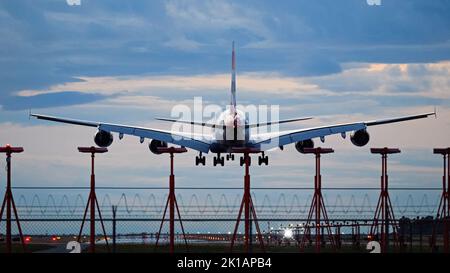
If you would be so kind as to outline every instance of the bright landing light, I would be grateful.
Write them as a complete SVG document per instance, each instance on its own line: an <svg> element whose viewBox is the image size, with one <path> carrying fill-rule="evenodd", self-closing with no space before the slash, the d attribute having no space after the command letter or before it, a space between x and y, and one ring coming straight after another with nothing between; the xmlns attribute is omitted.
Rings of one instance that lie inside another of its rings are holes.
<svg viewBox="0 0 450 273"><path fill-rule="evenodd" d="M284 232L284 238L289 239L291 239L293 237L293 233L292 229L285 229Z"/></svg>

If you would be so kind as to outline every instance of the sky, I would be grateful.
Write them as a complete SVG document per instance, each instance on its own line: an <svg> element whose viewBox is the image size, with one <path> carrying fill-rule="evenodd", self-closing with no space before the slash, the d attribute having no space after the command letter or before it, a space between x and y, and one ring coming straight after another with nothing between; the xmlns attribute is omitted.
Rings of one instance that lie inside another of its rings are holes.
<svg viewBox="0 0 450 273"><path fill-rule="evenodd" d="M403 152L390 158L390 184L396 187L440 187L442 158L432 154L432 147L449 147L450 123L450 0L383 0L379 6L369 6L365 0L281 1L156 1L81 0L81 5L68 5L65 0L7 0L0 3L0 143L25 147L25 153L14 156L14 182L16 186L87 186L89 167L88 157L77 152L76 147L93 145L94 129L52 123L27 118L29 110L39 113L82 119L169 129L171 125L156 121L155 117L170 117L172 107L181 104L191 105L195 96L201 96L204 102L225 105L229 100L231 44L235 40L237 60L237 99L240 104L258 104L280 105L280 118L314 116L314 120L282 126L286 129L399 116L433 111L436 106L438 113L436 118L370 128L371 141L366 147L358 148L339 136L327 137L325 144L315 141L321 147L333 147L337 152L323 157L323 187L378 187L381 160L369 151L369 147L399 147ZM138 138L126 137L120 141L116 138L108 153L97 157L97 184L103 186L167 186L168 160L149 152L147 144L140 144ZM252 166L252 184L261 187L310 187L313 181L313 157L297 153L292 144L283 151L269 153L270 166ZM223 167L212 167L212 156L208 154L206 167L195 167L194 151L176 157L177 186L242 186L242 170L236 161ZM4 172L0 170L0 179L4 180Z"/></svg>

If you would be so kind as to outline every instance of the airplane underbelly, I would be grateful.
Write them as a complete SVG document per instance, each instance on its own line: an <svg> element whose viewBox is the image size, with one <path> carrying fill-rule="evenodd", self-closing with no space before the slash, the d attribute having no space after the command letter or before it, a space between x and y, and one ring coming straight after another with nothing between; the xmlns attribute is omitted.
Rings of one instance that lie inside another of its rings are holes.
<svg viewBox="0 0 450 273"><path fill-rule="evenodd" d="M225 127L225 129L219 129L215 131L215 138L217 142L224 143L244 143L249 140L248 131L243 127Z"/></svg>
<svg viewBox="0 0 450 273"><path fill-rule="evenodd" d="M232 148L239 147L246 147L247 145L248 144L244 141L216 141L210 145L210 152L215 153L230 153L232 150Z"/></svg>

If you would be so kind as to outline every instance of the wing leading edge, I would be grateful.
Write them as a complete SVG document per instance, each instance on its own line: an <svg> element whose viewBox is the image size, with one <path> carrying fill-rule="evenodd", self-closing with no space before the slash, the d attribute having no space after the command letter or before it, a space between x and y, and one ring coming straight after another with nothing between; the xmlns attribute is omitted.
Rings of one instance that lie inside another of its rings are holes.
<svg viewBox="0 0 450 273"><path fill-rule="evenodd" d="M210 137L203 135L179 132L173 132L156 129L141 127L136 127L124 125L89 121L72 119L36 114L31 114L29 115L39 119L70 124L92 127L96 127L100 130L113 133L119 133L119 135L131 135L139 137L142 139L146 138L150 139L154 139L165 142L187 147L201 152L208 153L211 142Z"/></svg>
<svg viewBox="0 0 450 273"><path fill-rule="evenodd" d="M387 119L368 121L340 124L293 130L275 132L255 135L253 140L255 145L261 147L261 150L268 150L278 146L282 146L304 140L336 134L341 134L344 138L346 132L350 132L368 129L366 127L401 122L411 120L426 118L430 116L436 116L436 111L431 113L427 113L416 115L407 116Z"/></svg>

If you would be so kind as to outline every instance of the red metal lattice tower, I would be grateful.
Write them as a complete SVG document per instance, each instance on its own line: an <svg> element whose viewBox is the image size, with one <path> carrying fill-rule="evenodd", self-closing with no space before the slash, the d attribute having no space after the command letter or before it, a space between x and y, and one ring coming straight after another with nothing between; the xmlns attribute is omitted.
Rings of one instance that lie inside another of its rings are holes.
<svg viewBox="0 0 450 273"><path fill-rule="evenodd" d="M433 246L437 245L436 244L436 237L437 229L436 225L439 223L443 223L442 230L443 235L444 251L449 254L449 240L450 202L449 189L450 191L450 147L448 148L436 148L433 150L434 154L439 154L443 156L443 166L442 193L436 217L436 221L433 228L432 241Z"/></svg>
<svg viewBox="0 0 450 273"><path fill-rule="evenodd" d="M370 237L372 241L374 239L376 234L380 235L379 241L381 248L381 253L386 253L389 245L389 227L392 226L392 231L394 239L394 246L397 246L398 242L397 238L398 230L398 224L395 218L391 201L389 196L388 187L387 162L387 154L394 154L402 152L397 148L389 148L385 147L383 148L371 148L371 153L376 154L381 154L382 162L382 171L380 188L381 188L380 196L378 201L372 225L370 231Z"/></svg>
<svg viewBox="0 0 450 273"><path fill-rule="evenodd" d="M3 214L5 206L6 204L6 252L11 254L12 250L12 234L11 236L12 229L11 209L13 209L18 230L20 238L24 252L26 252L26 248L24 239L18 215L13 196L11 188L11 157L12 153L20 153L25 150L21 147L13 147L8 144L4 147L0 147L0 153L6 153L7 171L7 181L6 190L0 213L0 221L1 221Z"/></svg>
<svg viewBox="0 0 450 273"><path fill-rule="evenodd" d="M256 149L255 150L248 148L234 148L233 151L235 153L242 153L245 167L244 186L244 192L239 211L234 230L231 242L230 250L233 251L234 245L236 240L238 228L239 226L242 214L242 211L244 211L244 248L245 252L251 252L251 236L252 223L254 222L256 229L257 233L257 237L262 251L265 251L264 243L260 229L256 213L252 199L251 195L250 176L249 172L250 160L250 153L260 153L260 151Z"/></svg>
<svg viewBox="0 0 450 273"><path fill-rule="evenodd" d="M165 207L162 220L160 226L157 236L155 246L156 247L158 246L160 235L165 219L168 206L169 208L169 243L170 253L174 253L175 246L175 234L174 230L175 220L175 208L176 208L185 243L187 249L188 245L179 209L176 198L175 191L174 161L174 154L183 153L187 152L187 149L183 147L179 148L173 147L158 147L157 150L159 154L170 154L170 166L169 189L169 193Z"/></svg>
<svg viewBox="0 0 450 273"><path fill-rule="evenodd" d="M305 154L315 154L315 168L314 189L314 193L305 228L304 234L300 243L300 248L302 252L304 250L307 238L311 237L311 230L310 226L311 222L314 222L315 234L316 241L315 244L315 249L317 253L320 253L321 247L322 236L324 236L323 228L325 228L330 242L334 250L336 248L335 241L333 236L321 190L321 168L320 159L322 154L334 153L334 150L330 148L324 148L319 147L315 148L305 148L304 151ZM321 225L323 221L324 225Z"/></svg>
<svg viewBox="0 0 450 273"><path fill-rule="evenodd" d="M82 153L91 153L91 165L90 188L90 192L87 204L85 209L84 214L77 241L80 242L82 232L86 218L87 212L90 206L90 236L89 253L95 253L95 208L97 207L99 218L104 236L107 247L109 252L109 247L108 240L105 228L95 190L95 180L94 165L95 153L105 153L108 151L107 148L100 148L92 146L90 147L78 147L78 151Z"/></svg>

